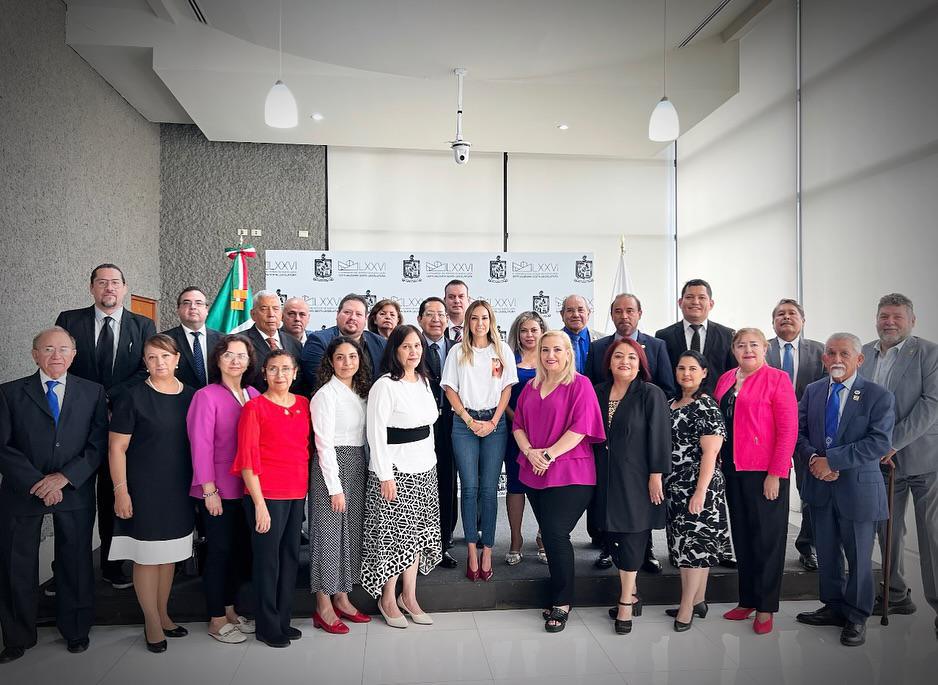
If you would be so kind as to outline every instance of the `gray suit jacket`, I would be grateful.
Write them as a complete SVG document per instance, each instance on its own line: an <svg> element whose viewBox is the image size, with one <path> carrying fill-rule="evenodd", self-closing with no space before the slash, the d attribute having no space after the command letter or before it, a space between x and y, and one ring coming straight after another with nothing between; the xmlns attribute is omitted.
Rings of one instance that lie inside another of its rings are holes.
<svg viewBox="0 0 938 685"><path fill-rule="evenodd" d="M896 421L891 447L898 451L895 460L898 475L905 476L919 475L938 471L938 345L930 341L913 336L909 336L891 372L886 388L894 393L896 402ZM873 379L879 358L872 342L863 347L864 361L859 373L865 378Z"/></svg>
<svg viewBox="0 0 938 685"><path fill-rule="evenodd" d="M826 375L821 358L824 351L824 345L817 341L801 338L798 346L799 364L795 379L795 390L796 398L800 401L808 385ZM767 364L775 368L782 369L780 349L778 347L778 338L774 337L768 341L769 345L766 357Z"/></svg>

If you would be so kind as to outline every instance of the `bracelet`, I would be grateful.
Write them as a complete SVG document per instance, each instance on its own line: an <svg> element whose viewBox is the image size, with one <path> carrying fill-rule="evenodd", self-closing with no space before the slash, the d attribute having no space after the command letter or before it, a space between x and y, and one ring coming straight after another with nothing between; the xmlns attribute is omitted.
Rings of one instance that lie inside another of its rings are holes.
<svg viewBox="0 0 938 685"><path fill-rule="evenodd" d="M467 427L472 425L475 421L476 420L467 413L466 414L463 418L463 420Z"/></svg>
<svg viewBox="0 0 938 685"><path fill-rule="evenodd" d="M126 481L114 485L113 492L116 493L119 488L128 486Z"/></svg>
<svg viewBox="0 0 938 685"><path fill-rule="evenodd" d="M219 492L217 488L213 491L209 493L203 493L202 496L203 499L207 499L219 494Z"/></svg>

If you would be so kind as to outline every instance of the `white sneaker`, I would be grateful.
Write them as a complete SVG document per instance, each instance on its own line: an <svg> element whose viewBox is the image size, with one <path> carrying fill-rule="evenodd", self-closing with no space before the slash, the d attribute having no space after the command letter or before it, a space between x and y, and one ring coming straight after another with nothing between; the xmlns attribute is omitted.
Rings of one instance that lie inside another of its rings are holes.
<svg viewBox="0 0 938 685"><path fill-rule="evenodd" d="M238 616L237 623L233 625L243 634L255 634L255 622L242 616Z"/></svg>

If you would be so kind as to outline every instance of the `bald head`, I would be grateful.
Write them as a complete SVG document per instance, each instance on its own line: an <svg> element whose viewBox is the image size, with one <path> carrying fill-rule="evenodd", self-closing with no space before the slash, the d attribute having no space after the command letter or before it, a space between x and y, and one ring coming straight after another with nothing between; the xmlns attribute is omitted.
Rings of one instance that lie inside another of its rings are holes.
<svg viewBox="0 0 938 685"><path fill-rule="evenodd" d="M572 294L567 296L563 301L561 314L564 325L568 330L574 333L578 333L588 326L591 311L587 300L581 295Z"/></svg>
<svg viewBox="0 0 938 685"><path fill-rule="evenodd" d="M300 297L290 297L283 303L283 329L298 340L301 340L304 334L307 329L310 316L310 309L304 298Z"/></svg>
<svg viewBox="0 0 938 685"><path fill-rule="evenodd" d="M39 369L52 379L57 379L66 373L73 361L76 353L75 342L68 332L63 328L57 326L52 328L44 330L34 337L32 348L32 356Z"/></svg>

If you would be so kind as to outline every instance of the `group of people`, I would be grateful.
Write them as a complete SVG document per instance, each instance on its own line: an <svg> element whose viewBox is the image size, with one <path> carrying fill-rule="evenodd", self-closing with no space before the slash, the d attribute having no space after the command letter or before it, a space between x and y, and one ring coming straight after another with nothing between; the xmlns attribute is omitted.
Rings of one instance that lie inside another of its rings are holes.
<svg viewBox="0 0 938 685"><path fill-rule="evenodd" d="M152 321L123 308L127 282L118 266L103 263L91 275L92 306L64 313L32 341L37 373L0 386L0 620L5 644L0 663L15 660L36 643L38 548L42 516L51 513L55 530L54 579L58 627L72 653L86 650L95 607L91 539L97 509L102 578L117 588L134 587L144 617L146 648L157 653L188 632L167 613L175 565L192 554L194 529L206 541L202 576L211 637L223 643L242 643L250 635L272 647L285 647L302 634L290 624L304 517L309 529L310 590L317 596L313 625L331 634L348 633L348 622L371 621L348 598L356 583L371 595L389 627L434 623L416 598L417 574L460 565L452 551L457 520L462 519L468 581L493 579L498 480L505 467L510 537L505 563L523 562L522 518L527 499L538 522L537 557L550 568L550 605L543 611L546 631L561 632L574 602L575 566L571 532L585 512L601 568L617 567L621 592L610 613L616 633L628 634L643 609L636 572L661 569L651 544L651 530L666 528L669 560L681 570L680 604L669 612L679 633L707 614L707 571L718 564L738 566L739 602L724 618L753 621L755 633L769 633L778 607L788 527L788 483L793 460L805 521L796 543L803 566L818 571L822 609L797 616L805 624L839 626L844 645L863 644L866 620L875 610L871 555L875 536L887 517L883 468L896 468L896 511L914 499L925 598L938 613L938 482L938 345L913 336L913 303L898 293L881 298L877 311L878 341L864 347L852 333L834 333L822 344L803 338L804 312L798 301L783 299L771 313L776 336L769 341L758 328L730 329L708 319L714 301L709 284L699 278L684 284L679 302L683 319L651 336L639 330L642 302L632 293L617 294L609 310L617 332L602 338L589 329L590 303L578 295L563 300L563 329L553 332L534 311L519 314L503 342L490 303L471 299L465 282L455 281L421 303L416 326L405 323L396 302L383 300L369 311L365 298L351 293L340 301L334 328L309 332L306 303L261 290L253 298L250 329L229 335L207 329L208 300L200 287L185 288L176 299L180 325L157 335ZM889 613L914 612L902 565L903 521L893 523ZM235 610L238 590L249 580L253 591L253 621Z"/></svg>

